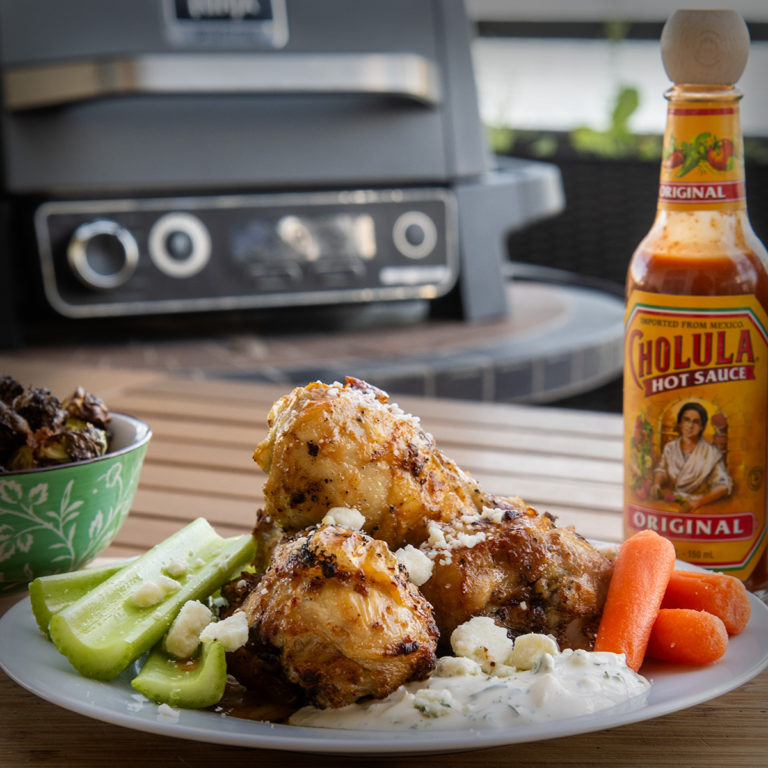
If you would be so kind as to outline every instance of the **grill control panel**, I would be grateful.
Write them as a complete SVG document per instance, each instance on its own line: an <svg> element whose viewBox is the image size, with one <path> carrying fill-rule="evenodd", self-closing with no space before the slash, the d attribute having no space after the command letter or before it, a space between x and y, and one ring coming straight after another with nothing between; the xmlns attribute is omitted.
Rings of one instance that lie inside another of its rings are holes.
<svg viewBox="0 0 768 768"><path fill-rule="evenodd" d="M426 298L436 298L451 290L458 277L458 239L455 201L451 192L442 188L425 188L197 197L47 202L38 207L34 218L45 295L53 308L66 317L90 317Z"/></svg>

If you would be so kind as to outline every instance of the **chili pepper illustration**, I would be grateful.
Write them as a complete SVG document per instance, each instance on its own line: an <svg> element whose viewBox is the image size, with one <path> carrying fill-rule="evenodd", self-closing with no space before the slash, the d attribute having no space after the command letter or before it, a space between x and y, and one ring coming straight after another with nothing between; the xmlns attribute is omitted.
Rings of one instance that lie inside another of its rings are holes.
<svg viewBox="0 0 768 768"><path fill-rule="evenodd" d="M719 139L715 138L708 148L706 156L708 164L714 169L720 171L727 171L732 164L732 159L734 155L734 146L732 140L727 138Z"/></svg>

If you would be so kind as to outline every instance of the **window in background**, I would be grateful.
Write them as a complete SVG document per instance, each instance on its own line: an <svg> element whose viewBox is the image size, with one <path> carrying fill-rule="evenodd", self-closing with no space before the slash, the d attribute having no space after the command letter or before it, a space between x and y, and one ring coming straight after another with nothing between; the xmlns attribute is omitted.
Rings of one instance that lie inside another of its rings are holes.
<svg viewBox="0 0 768 768"><path fill-rule="evenodd" d="M551 0L543 6L545 21L510 18L509 3L501 19L484 20L475 14L482 11L482 2L474 10L478 34L473 50L481 111L495 152L555 162L561 169L566 197L566 210L557 218L513 234L509 240L509 257L514 261L562 269L622 286L631 254L648 229L655 213L661 143L667 111L663 93L671 85L662 66L659 44L665 13L650 21L608 21L586 18L556 21L557 3ZM768 241L768 48L768 5L765 21L749 22L753 42L748 66L738 86L746 94L741 108L748 164L747 177L750 214L754 228L764 241Z"/></svg>

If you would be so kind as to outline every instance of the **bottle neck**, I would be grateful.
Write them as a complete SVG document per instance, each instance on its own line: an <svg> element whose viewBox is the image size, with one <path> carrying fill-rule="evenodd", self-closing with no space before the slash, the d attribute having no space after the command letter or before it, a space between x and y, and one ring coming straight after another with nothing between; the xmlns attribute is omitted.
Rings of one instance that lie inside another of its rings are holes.
<svg viewBox="0 0 768 768"><path fill-rule="evenodd" d="M746 197L743 144L739 110L740 91L728 86L705 86L675 85L665 95L669 102L666 128L663 147L658 202L658 210L679 211L702 210L746 211Z"/></svg>

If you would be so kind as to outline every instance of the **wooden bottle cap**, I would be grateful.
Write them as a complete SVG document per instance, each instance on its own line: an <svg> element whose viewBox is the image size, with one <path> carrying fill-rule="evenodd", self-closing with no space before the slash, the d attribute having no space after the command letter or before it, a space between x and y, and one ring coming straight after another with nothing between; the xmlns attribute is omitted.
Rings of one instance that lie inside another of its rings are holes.
<svg viewBox="0 0 768 768"><path fill-rule="evenodd" d="M738 12L731 10L677 10L668 19L663 29L661 37L662 60L667 74L671 81L678 84L732 85L737 82L746 65L749 51L750 37L745 21Z"/></svg>

